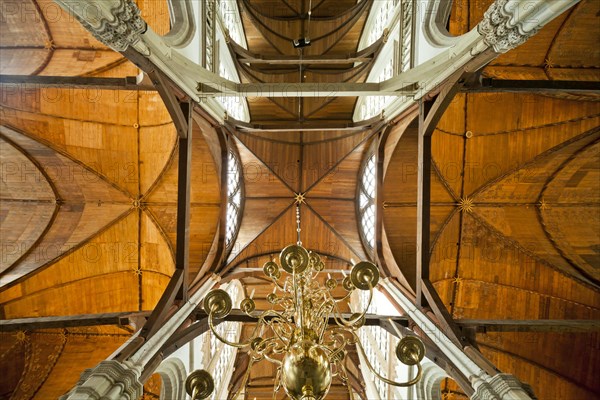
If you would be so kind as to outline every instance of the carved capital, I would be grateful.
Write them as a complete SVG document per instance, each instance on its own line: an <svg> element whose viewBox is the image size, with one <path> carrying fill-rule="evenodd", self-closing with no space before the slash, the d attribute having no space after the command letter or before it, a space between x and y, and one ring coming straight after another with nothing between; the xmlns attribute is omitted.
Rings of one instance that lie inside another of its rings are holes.
<svg viewBox="0 0 600 400"><path fill-rule="evenodd" d="M61 397L61 400L97 399L126 400L136 400L143 395L143 386L139 379L142 369L126 362L124 363L114 360L106 360L98 364L95 368L91 369L85 370L75 388L65 395Z"/></svg>
<svg viewBox="0 0 600 400"><path fill-rule="evenodd" d="M519 17L524 17L519 15L522 10L511 0L496 0L484 14L483 20L479 23L477 27L479 34L483 36L484 42L498 53L504 53L521 45L531 37L536 34L540 27L522 23Z"/></svg>
<svg viewBox="0 0 600 400"><path fill-rule="evenodd" d="M535 400L536 398L533 393L530 386L521 382L515 377L513 375L500 373L488 379L473 379L472 382L475 392L471 398L473 400Z"/></svg>
<svg viewBox="0 0 600 400"><path fill-rule="evenodd" d="M140 15L140 11L136 4L130 0L96 0L92 1L74 0L69 1L65 0L55 0L60 5L77 18L82 25L97 39L111 48L116 51L124 51L130 46L134 46L139 51L146 54L147 47L141 39L141 34L147 31L147 25Z"/></svg>
<svg viewBox="0 0 600 400"><path fill-rule="evenodd" d="M118 5L111 9L112 19L107 18L101 19L99 27L92 30L93 35L107 45L117 51L124 51L131 45L135 45L140 39L140 34L146 31L147 25L140 15L140 10L134 2L129 0L120 0Z"/></svg>

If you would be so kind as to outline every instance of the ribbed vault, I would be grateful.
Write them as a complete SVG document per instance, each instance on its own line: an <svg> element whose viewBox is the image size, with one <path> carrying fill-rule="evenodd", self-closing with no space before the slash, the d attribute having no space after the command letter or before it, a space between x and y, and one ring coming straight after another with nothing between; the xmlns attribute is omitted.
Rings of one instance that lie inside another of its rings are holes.
<svg viewBox="0 0 600 400"><path fill-rule="evenodd" d="M178 157L177 134L170 116L157 92L14 87L2 84L0 141L3 167L9 165L1 180L2 246L18 244L2 261L0 315L5 318L153 310L175 269ZM431 281L454 320L600 319L599 271L600 191L600 104L595 93L458 93L434 131L431 170ZM248 98L251 125L232 120L222 131L196 114L193 126L189 282L199 281L209 271L240 279L247 294L254 290L258 309L265 309L272 286L261 276L262 265L297 240L295 201L301 193L302 243L325 257L326 267L337 278L355 261L375 257L361 242L356 207L359 170L365 156L374 150L384 154L379 206L384 230L380 253L393 256L395 264L383 271L414 287L416 281L417 159L418 125L414 108L385 130L375 125L350 130L356 97L300 98ZM308 1L238 0L248 49L231 42L229 48L243 83L308 82L364 82L383 44L381 39L362 51L358 47L372 1L314 0L308 27ZM28 13L6 13L0 27L0 74L121 77L138 75L139 70L119 54L105 47L49 0L22 2ZM56 398L78 381L80 372L105 358L131 335L129 326L47 330L2 334L0 364L7 377L0 384L0 397L9 393L22 398ZM497 367L532 385L539 398L595 398L600 391L594 372L599 366L597 332L471 332L472 339ZM481 72L484 78L521 80L599 80L598 2L585 0L543 28L524 45L497 58ZM223 232L222 142L225 138L241 159L244 190L243 216L236 239L220 264L215 250ZM457 36L475 27L492 1L453 2L449 31ZM247 397L272 398L273 368L262 364L251 369ZM160 35L170 30L166 1L137 1L146 20ZM364 387L356 354L350 354L348 364L357 393ZM249 357L239 352L232 386L239 385ZM450 380L441 386L446 398L465 398ZM301 37L310 37L312 45L299 52L291 43ZM346 389L337 382L332 389L332 398L347 399ZM154 377L145 388L152 399L160 390Z"/></svg>

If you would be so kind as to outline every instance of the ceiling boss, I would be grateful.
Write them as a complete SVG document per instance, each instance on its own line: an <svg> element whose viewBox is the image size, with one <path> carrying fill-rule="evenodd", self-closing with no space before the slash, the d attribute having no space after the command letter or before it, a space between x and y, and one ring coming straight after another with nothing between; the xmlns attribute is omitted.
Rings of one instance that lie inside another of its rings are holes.
<svg viewBox="0 0 600 400"><path fill-rule="evenodd" d="M317 400L324 399L330 388L333 379L338 378L347 386L348 377L344 366L348 346L356 346L363 355L367 367L383 382L396 386L408 386L416 384L420 380L422 372L420 363L425 354L424 345L418 337L406 336L399 343L396 349L396 356L404 364L417 366L415 377L406 382L397 382L380 375L369 362L357 332L364 324L366 312L373 298L373 291L379 280L379 273L374 263L363 261L354 265L349 276L345 276L341 283L347 294L341 299L335 299L332 293L339 283L328 274L323 286L318 279L325 266L319 255L304 248L300 240L300 205L297 204L297 220L298 242L284 248L279 255L279 264L274 260L266 262L263 267L263 273L274 283L274 291L266 297L272 308L261 312L255 310L255 303L251 296L240 301L240 309L249 316L256 319L256 325L250 338L242 343L234 343L223 338L215 328L215 321L226 317L232 311L232 299L223 289L212 290L204 299L203 306L208 315L209 328L217 339L230 346L249 349L251 360L248 370L256 361L267 360L277 365L277 374L274 385L274 395L283 387L288 396L295 400ZM340 310L343 303L349 304L350 295L355 290L369 291L369 301L364 310L352 314L346 319ZM194 385L188 385L188 392L194 400L208 397L211 392L205 388L210 385L210 376L204 376L202 380L195 376L197 397L194 397ZM352 390L348 387L349 394L353 399Z"/></svg>

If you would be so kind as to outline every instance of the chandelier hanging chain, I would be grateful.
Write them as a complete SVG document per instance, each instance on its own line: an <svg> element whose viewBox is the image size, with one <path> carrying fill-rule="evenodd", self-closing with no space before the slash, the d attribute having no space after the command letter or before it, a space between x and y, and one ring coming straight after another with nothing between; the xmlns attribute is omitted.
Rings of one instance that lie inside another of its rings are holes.
<svg viewBox="0 0 600 400"><path fill-rule="evenodd" d="M296 204L296 221L297 229L296 227L297 235L297 240L296 244L299 246L302 246L301 235L301 220L300 207L300 203Z"/></svg>

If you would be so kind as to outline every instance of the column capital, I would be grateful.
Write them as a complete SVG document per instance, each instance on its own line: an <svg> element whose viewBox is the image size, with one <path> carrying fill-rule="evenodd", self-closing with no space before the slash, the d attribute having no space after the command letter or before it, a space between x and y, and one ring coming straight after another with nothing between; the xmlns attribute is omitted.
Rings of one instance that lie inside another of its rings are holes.
<svg viewBox="0 0 600 400"><path fill-rule="evenodd" d="M473 388L475 389L475 393L471 397L472 400L534 400L536 399L530 386L519 381L517 378L510 374L501 373L486 379L472 379Z"/></svg>
<svg viewBox="0 0 600 400"><path fill-rule="evenodd" d="M509 6L510 0L496 0L484 14L484 18L477 26L478 31L483 37L486 44L491 47L498 53L504 53L524 43L530 37L536 34L538 30L537 26L527 32L515 23L518 8Z"/></svg>
<svg viewBox="0 0 600 400"><path fill-rule="evenodd" d="M477 31L482 36L485 43L497 53L504 53L519 46L533 36L545 25L570 7L576 4L578 0L564 0L552 2L541 0L522 1L518 0L496 0L484 14L483 20L477 26Z"/></svg>
<svg viewBox="0 0 600 400"><path fill-rule="evenodd" d="M142 19L140 10L136 4L130 0L107 0L83 1L75 1L57 0L57 3L74 15L93 35L97 39L114 50L120 52L124 51L130 46L134 47L143 54L147 53L147 46L143 43L141 36L147 29L147 23Z"/></svg>
<svg viewBox="0 0 600 400"><path fill-rule="evenodd" d="M143 395L143 385L139 380L142 370L139 366L126 362L122 363L116 360L106 360L99 363L95 368L86 370L82 373L79 381L74 389L60 398L62 400L95 400L99 399L122 400L136 400Z"/></svg>

